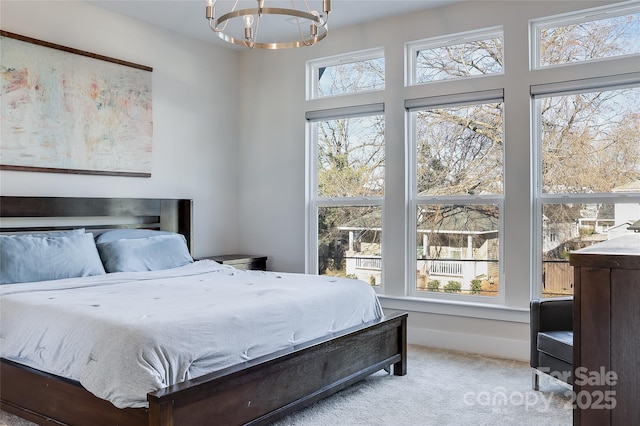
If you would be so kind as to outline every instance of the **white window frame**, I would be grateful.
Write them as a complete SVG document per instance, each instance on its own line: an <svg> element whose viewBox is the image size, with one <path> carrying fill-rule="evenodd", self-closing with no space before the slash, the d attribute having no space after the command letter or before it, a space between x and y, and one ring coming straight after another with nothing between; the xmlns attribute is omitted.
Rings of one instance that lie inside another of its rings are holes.
<svg viewBox="0 0 640 426"><path fill-rule="evenodd" d="M425 300L438 300L459 301L495 305L503 305L505 301L504 258L504 191L500 194L464 196L440 196L436 197L418 196L416 179L417 169L415 154L417 150L415 112L421 110L460 106L467 106L495 102L503 103L503 115L504 111L504 90L500 89L490 90L407 100L405 100L407 130L407 181L410 189L407 216L408 231L407 246L407 285L406 291L409 296ZM447 204L466 205L493 204L498 206L500 212L498 233L499 249L499 258L498 262L500 287L498 295L494 297L440 292L418 291L417 286L416 261L415 256L417 252L416 235L417 222L416 213L419 204ZM503 175L503 189L505 185L504 179L505 149L502 153ZM503 135L505 122L503 118Z"/></svg>
<svg viewBox="0 0 640 426"><path fill-rule="evenodd" d="M456 81L466 79L479 78L497 75L503 75L505 72L504 47L503 50L503 65L502 72L485 75L462 77L452 79L438 80L426 82L417 82L417 54L419 51L443 47L447 46L499 37L503 39L504 45L504 33L503 26L496 26L482 29L452 34L420 40L405 43L405 68L406 72L405 79L405 87L427 84L440 83L447 81Z"/></svg>
<svg viewBox="0 0 640 426"><path fill-rule="evenodd" d="M322 197L318 195L317 167L318 161L317 122L326 120L378 115L385 115L385 108L384 103L376 103L372 104L361 105L313 111L308 111L305 116L307 121L306 126L306 171L307 186L306 195L306 221L307 237L305 260L305 271L309 274L318 274L318 210L322 207L360 206L380 206L382 213L382 225L384 221L385 210L384 205L385 196L349 197ZM385 270L383 262L381 284L373 287L376 292L383 293L385 280L384 276ZM385 233L383 228L381 234L381 249L382 259L384 259L384 247Z"/></svg>
<svg viewBox="0 0 640 426"><path fill-rule="evenodd" d="M635 203L640 202L640 195L636 193L615 192L617 193L548 194L542 193L542 177L541 172L542 150L542 132L540 120L540 99L549 97L601 91L610 91L633 87L640 87L640 72L585 79L551 83L531 86L531 104L532 148L533 168L534 204L532 237L533 247L532 293L533 297L542 297L542 276L543 228L542 207L546 204L566 204L570 203L583 204L598 204Z"/></svg>
<svg viewBox="0 0 640 426"><path fill-rule="evenodd" d="M361 62L376 59L385 59L385 55L384 48L380 47L371 49L364 50L312 60L306 61L306 100L322 99L343 96L351 96L360 93L367 93L379 91L383 91L384 88L359 92L352 92L334 95L327 95L321 96L318 92L318 88L319 70L322 68L336 66L341 64Z"/></svg>
<svg viewBox="0 0 640 426"><path fill-rule="evenodd" d="M600 58L582 61L559 64L545 65L540 65L540 39L541 31L547 29L567 25L595 21L607 18L612 18L640 12L640 4L636 1L629 1L614 5L609 5L537 19L529 20L530 42L530 70L534 70L568 66L604 61L620 58L629 57L640 56L639 54L631 54Z"/></svg>

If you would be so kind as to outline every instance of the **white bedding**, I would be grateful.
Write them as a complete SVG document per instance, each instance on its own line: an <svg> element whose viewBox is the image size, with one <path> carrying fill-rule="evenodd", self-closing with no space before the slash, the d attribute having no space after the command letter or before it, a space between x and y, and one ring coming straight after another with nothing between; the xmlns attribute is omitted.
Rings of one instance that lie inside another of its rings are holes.
<svg viewBox="0 0 640 426"><path fill-rule="evenodd" d="M362 281L322 276L238 270L206 260L169 270L149 272L124 273L33 283L0 285L0 356L41 370L79 381L87 390L119 407L146 407L146 393L192 378L378 318L383 313L373 289Z"/></svg>

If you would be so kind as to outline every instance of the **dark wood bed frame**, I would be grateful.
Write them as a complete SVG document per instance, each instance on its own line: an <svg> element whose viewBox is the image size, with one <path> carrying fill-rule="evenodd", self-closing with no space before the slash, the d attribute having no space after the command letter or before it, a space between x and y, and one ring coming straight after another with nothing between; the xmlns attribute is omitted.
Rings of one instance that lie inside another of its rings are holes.
<svg viewBox="0 0 640 426"><path fill-rule="evenodd" d="M76 382L36 370L4 359L0 360L0 409L40 424L101 425L156 425L169 426L267 424L349 386L382 368L392 367L395 375L406 375L406 337L407 313L391 313L381 319L336 333L278 352L152 392L148 394L149 409L119 409L107 401L96 397ZM39 224L24 226L12 219L11 226L2 225L1 232L67 229L80 226L96 230L127 227L168 230L184 234L192 249L192 201L171 199L18 197L2 196L0 200L0 218L74 218L75 223L51 226ZM114 217L136 217L135 224L108 223ZM104 218L104 224L86 226L80 218Z"/></svg>

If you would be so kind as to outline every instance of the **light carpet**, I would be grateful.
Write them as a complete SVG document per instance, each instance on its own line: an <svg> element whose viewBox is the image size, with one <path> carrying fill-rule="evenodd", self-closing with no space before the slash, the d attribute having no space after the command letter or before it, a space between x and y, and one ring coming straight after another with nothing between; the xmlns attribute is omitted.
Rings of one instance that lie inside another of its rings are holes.
<svg viewBox="0 0 640 426"><path fill-rule="evenodd" d="M572 424L571 391L567 386L551 378L541 377L539 393L531 389L531 370L528 363L473 354L410 345L408 352L408 374L404 376L393 376L381 371L358 383L340 392L276 422L273 426L291 426L295 425L314 426L362 426L377 425L401 426L532 425L568 426ZM15 426L30 426L34 424L0 411L0 425Z"/></svg>

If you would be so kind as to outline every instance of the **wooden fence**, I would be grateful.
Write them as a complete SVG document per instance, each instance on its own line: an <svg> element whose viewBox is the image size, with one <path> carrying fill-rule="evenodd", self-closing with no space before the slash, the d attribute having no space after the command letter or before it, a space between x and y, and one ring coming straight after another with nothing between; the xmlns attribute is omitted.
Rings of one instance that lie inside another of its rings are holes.
<svg viewBox="0 0 640 426"><path fill-rule="evenodd" d="M562 261L544 261L543 266L542 293L543 297L553 297L569 295L573 295L573 268L568 262Z"/></svg>

